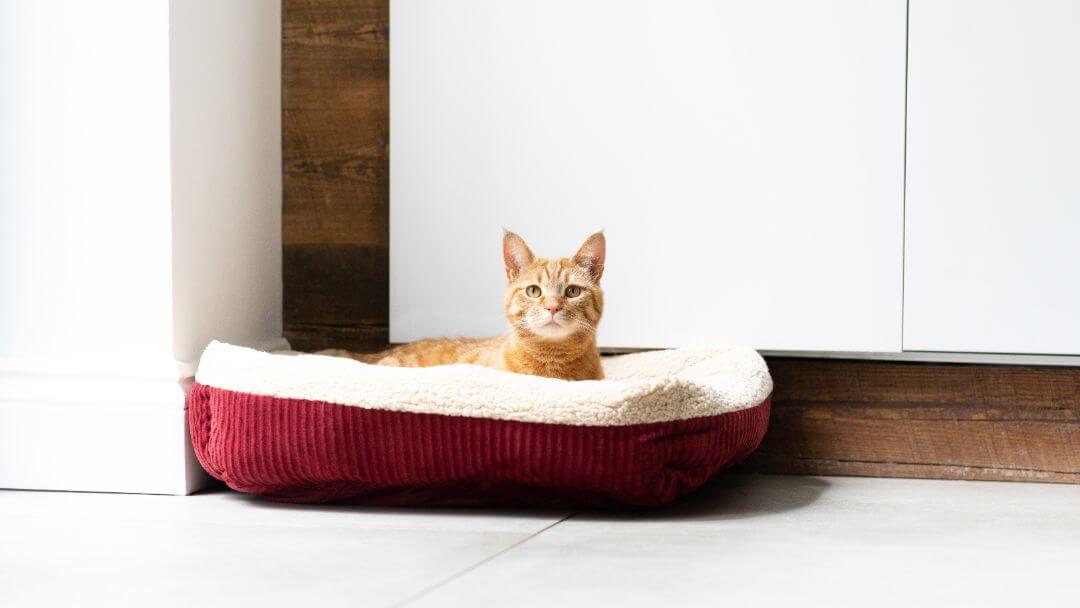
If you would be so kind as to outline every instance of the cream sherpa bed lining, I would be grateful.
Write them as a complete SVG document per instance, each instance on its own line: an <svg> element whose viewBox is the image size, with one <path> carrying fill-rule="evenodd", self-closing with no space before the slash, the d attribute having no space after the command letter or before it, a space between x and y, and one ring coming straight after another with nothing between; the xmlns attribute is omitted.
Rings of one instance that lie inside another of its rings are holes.
<svg viewBox="0 0 1080 608"><path fill-rule="evenodd" d="M604 359L605 380L572 382L510 373L471 365L412 368L369 365L349 359L317 355L272 354L213 341L203 354L195 380L201 384L222 389L264 396L318 401L382 410L588 426L616 426L669 421L721 414L757 406L772 392L772 382L763 358L751 349L739 348L714 350L686 349L647 352L610 357Z"/></svg>

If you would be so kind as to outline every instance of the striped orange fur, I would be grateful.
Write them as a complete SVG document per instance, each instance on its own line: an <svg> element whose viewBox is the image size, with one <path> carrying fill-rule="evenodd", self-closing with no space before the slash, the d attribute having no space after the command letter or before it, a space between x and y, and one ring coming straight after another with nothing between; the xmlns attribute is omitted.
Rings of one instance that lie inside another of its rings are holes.
<svg viewBox="0 0 1080 608"><path fill-rule="evenodd" d="M606 243L602 231L591 235L572 258L536 258L523 239L513 232L504 231L503 254L508 284L504 299L504 311L511 331L503 337L484 339L428 339L398 346L374 355L356 355L334 352L377 364L411 367L423 367L463 363L480 365L518 373L572 380L593 380L602 378L602 370L595 340L596 330L603 311L603 293L599 282L604 270Z"/></svg>

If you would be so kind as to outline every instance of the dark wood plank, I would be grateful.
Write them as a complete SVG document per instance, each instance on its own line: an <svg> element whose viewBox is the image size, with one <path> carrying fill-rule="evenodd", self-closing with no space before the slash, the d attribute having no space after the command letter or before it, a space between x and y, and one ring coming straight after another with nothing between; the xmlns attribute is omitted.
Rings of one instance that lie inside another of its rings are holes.
<svg viewBox="0 0 1080 608"><path fill-rule="evenodd" d="M294 349L306 352L316 352L323 349L340 348L355 352L374 352L385 349L388 345L388 329L386 325L351 325L337 327L324 324L309 326L294 324L286 333L286 337Z"/></svg>
<svg viewBox="0 0 1080 608"><path fill-rule="evenodd" d="M358 351L383 349L388 343L389 140L389 0L286 0L283 5L283 217L284 313L286 336L296 349L345 348Z"/></svg>
<svg viewBox="0 0 1080 608"><path fill-rule="evenodd" d="M283 61L282 70L283 92L282 101L284 109L354 109L362 112L388 107L389 73L389 0L285 0L283 7Z"/></svg>
<svg viewBox="0 0 1080 608"><path fill-rule="evenodd" d="M1068 482L1080 482L1080 368L961 365L795 359L771 359L770 366L775 382L773 419L762 446L746 466L754 470L770 472L974 479L999 479Z"/></svg>
<svg viewBox="0 0 1080 608"><path fill-rule="evenodd" d="M389 190L388 126L384 116L369 118L350 111L297 110L283 112L283 168L284 178L283 239L286 244L340 244L387 247L389 231Z"/></svg>
<svg viewBox="0 0 1080 608"><path fill-rule="evenodd" d="M961 405L1073 409L1080 405L1080 369L1064 367L912 363L784 358L769 358L770 369L778 384L777 393L782 398L807 403L815 402L896 405L944 406Z"/></svg>
<svg viewBox="0 0 1080 608"><path fill-rule="evenodd" d="M308 351L326 348L343 348L356 351L370 351L385 347L388 342L388 302L389 268L387 248L344 245L286 245L283 250L284 284L284 313L287 320L286 335L296 350Z"/></svg>
<svg viewBox="0 0 1080 608"><path fill-rule="evenodd" d="M1055 483L1080 483L1080 474L1049 472L1021 469L967 467L954 465L908 464L875 461L865 462L827 459L823 460L807 459L791 460L786 458L774 461L764 454L756 454L739 468L744 471L784 474L937 479L979 481L1005 481Z"/></svg>

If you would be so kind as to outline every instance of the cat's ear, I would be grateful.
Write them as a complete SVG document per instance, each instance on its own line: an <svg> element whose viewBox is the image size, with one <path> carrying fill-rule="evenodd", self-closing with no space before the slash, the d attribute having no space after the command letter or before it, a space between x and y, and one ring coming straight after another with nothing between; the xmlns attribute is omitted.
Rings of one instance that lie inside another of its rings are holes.
<svg viewBox="0 0 1080 608"><path fill-rule="evenodd" d="M602 230L588 237L584 243L573 257L573 262L579 266L587 270L594 280L599 281L603 273L606 253L606 240Z"/></svg>
<svg viewBox="0 0 1080 608"><path fill-rule="evenodd" d="M525 242L520 236L504 228L503 243L503 255L505 268L508 280L512 281L516 279L521 270L530 264L534 261L534 255Z"/></svg>

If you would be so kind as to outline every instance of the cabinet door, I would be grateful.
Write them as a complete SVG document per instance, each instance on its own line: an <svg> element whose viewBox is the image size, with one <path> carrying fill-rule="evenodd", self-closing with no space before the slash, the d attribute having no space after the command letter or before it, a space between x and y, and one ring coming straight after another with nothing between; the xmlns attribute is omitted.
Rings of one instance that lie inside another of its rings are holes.
<svg viewBox="0 0 1080 608"><path fill-rule="evenodd" d="M912 0L910 14L909 120L904 347L908 350L1080 354L1080 74L1080 3L1067 0L1054 1Z"/></svg>
<svg viewBox="0 0 1080 608"><path fill-rule="evenodd" d="M572 0L393 0L391 62L391 339L400 342L433 335L479 335L503 333L501 226L520 232L540 255L569 256L590 232L606 227L608 256L604 280L606 308L599 341L611 347L667 347L734 342L776 350L899 351L901 343L905 1L878 1Z"/></svg>

